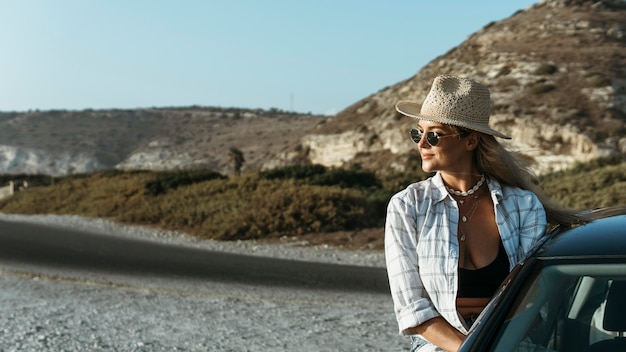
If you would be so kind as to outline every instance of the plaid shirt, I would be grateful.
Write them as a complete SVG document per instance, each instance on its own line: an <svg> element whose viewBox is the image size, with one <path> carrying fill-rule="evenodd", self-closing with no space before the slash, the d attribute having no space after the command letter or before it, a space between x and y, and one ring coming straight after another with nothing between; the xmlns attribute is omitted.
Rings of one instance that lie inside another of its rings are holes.
<svg viewBox="0 0 626 352"><path fill-rule="evenodd" d="M441 316L462 333L467 333L467 329L464 325L456 309L456 301L458 280L457 275L459 248L457 237L459 210L456 202L447 191L440 174L438 173L431 178L411 185L392 197L388 205L385 229L385 251L386 263L395 312L401 334L406 334L405 329L417 326L434 317ZM547 225L544 208L534 193L514 187L503 187L495 180L488 178L487 182L495 209L495 218L502 242L507 253L511 270L522 259L545 233Z"/></svg>

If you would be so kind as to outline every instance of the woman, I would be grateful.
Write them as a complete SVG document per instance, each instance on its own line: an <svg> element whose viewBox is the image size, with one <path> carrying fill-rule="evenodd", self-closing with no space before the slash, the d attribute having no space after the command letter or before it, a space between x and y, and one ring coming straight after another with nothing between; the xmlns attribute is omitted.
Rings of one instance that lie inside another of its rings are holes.
<svg viewBox="0 0 626 352"><path fill-rule="evenodd" d="M422 167L425 172L437 172L433 177L411 185L391 198L388 207L385 234L385 247L387 267L396 316L401 334L412 335L412 351L457 350L472 324L508 273L545 234L547 223L546 213L554 223L571 223L575 218L573 214L551 202L533 185L531 174L514 155L503 148L494 137L511 138L489 127L490 97L488 88L472 80L444 75L435 78L431 89L420 109L418 104L403 101L396 105L397 112L418 119L417 127L411 130L411 136L418 147L422 160Z"/></svg>

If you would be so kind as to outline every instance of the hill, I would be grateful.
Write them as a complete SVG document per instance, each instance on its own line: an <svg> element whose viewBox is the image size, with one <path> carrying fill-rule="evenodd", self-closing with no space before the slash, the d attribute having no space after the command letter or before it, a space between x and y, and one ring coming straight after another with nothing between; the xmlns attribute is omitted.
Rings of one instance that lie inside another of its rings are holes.
<svg viewBox="0 0 626 352"><path fill-rule="evenodd" d="M386 88L357 102L334 117L317 126L314 132L303 137L302 144L312 162L327 165L340 165L357 162L373 169L403 171L410 170L414 147L408 137L408 131L414 121L397 113L394 108L398 100L423 101L435 76L449 74L471 77L487 85L492 93L492 122L495 127L513 137L508 146L533 160L539 173L571 167L574 163L612 155L626 155L626 1L546 0L499 22L490 23L442 56L436 58L410 78ZM419 35L415 41L406 45L419 46Z"/></svg>
<svg viewBox="0 0 626 352"><path fill-rule="evenodd" d="M398 100L423 101L434 76L445 73L472 77L486 84L493 94L492 119L494 127L512 136L508 146L532 160L538 173L569 168L577 162L585 162L601 157L626 155L626 2L622 0L544 0L501 21L489 23L458 46L427 64L412 77L387 87L359 101L331 118L274 110L270 111L203 107L152 108L127 110L41 111L0 113L0 174L39 173L63 175L111 169L210 169L227 175L233 171L229 150L235 148L242 152L245 159L242 171L252 171L293 164L319 164L327 166L343 166L358 164L371 170L407 173L416 169L417 155L407 132L414 121L398 114L393 107ZM419 34L416 41L407 45L419 46ZM380 65L399 64L391 60Z"/></svg>
<svg viewBox="0 0 626 352"><path fill-rule="evenodd" d="M301 114L272 109L268 111L232 108L206 107L179 107L175 108L155 108L124 110L120 109L71 111L67 110L18 112L0 112L0 174L50 174L56 176L113 169L138 169L161 170L190 169L209 169L224 173L231 173L233 167L229 154L230 148L236 148L244 154L245 161L242 171L259 169L275 155L289 147L325 117Z"/></svg>

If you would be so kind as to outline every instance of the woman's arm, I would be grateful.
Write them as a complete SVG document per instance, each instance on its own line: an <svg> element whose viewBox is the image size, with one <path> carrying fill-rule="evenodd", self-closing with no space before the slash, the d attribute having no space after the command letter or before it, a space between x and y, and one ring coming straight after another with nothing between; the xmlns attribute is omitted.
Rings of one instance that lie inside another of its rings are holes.
<svg viewBox="0 0 626 352"><path fill-rule="evenodd" d="M417 242L417 222L415 209L400 197L393 197L388 205L385 229L385 258L392 299L400 333L405 334L405 329L417 326L431 319L440 315L430 298L423 284L418 265Z"/></svg>
<svg viewBox="0 0 626 352"><path fill-rule="evenodd" d="M409 334L420 334L430 342L447 351L457 351L461 344L465 340L465 335L453 327L444 319L440 317L436 317L425 322L418 326L405 330Z"/></svg>
<svg viewBox="0 0 626 352"><path fill-rule="evenodd" d="M420 334L430 342L446 350L456 351L466 336L448 323L445 319L441 317L425 287L418 263L418 243L420 236L419 231L420 225L423 221L417 213L413 202L407 202L404 197L397 195L390 200L388 207L385 230L385 253L391 293L393 299L396 316L401 334L406 335Z"/></svg>

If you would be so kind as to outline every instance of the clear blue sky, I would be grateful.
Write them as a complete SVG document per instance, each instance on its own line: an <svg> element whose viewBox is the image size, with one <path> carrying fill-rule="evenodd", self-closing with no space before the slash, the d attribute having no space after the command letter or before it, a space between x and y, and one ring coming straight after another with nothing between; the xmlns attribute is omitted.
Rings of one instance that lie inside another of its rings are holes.
<svg viewBox="0 0 626 352"><path fill-rule="evenodd" d="M274 108L331 115L380 89L410 77L429 62L459 44L488 23L505 18L539 0L487 0L483 1L449 0L180 0L0 0L0 111L24 111L28 110L130 108L198 105L247 108Z"/></svg>

